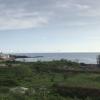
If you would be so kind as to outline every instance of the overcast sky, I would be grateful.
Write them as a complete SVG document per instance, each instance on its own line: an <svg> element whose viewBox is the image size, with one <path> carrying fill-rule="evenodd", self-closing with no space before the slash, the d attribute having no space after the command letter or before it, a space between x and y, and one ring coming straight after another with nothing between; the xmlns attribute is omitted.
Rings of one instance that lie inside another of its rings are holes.
<svg viewBox="0 0 100 100"><path fill-rule="evenodd" d="M0 0L0 48L2 52L99 52L100 50L100 0Z"/></svg>

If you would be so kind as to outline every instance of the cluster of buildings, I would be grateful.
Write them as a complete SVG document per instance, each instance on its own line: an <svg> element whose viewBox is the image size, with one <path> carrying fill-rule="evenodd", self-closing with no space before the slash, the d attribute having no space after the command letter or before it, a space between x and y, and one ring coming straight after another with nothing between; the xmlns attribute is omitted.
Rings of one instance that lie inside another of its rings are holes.
<svg viewBox="0 0 100 100"><path fill-rule="evenodd" d="M0 53L0 61L14 61L16 58L13 56L9 54Z"/></svg>

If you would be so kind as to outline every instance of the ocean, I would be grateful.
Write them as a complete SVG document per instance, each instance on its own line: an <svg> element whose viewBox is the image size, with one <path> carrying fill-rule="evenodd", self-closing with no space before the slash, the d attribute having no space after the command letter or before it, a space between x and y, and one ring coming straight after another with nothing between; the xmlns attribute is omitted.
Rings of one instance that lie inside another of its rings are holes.
<svg viewBox="0 0 100 100"><path fill-rule="evenodd" d="M49 61L56 60L65 59L74 61L78 62L82 63L81 62L89 64L96 64L97 60L97 57L100 53L22 53L19 55L24 55L32 57L33 57L35 58L18 59L17 60L32 61Z"/></svg>

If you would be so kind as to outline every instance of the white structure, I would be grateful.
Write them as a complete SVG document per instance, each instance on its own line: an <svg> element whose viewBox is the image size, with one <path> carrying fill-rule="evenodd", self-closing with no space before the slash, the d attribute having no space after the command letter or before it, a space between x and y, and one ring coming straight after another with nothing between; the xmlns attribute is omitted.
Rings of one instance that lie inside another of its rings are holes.
<svg viewBox="0 0 100 100"><path fill-rule="evenodd" d="M99 68L100 66L100 55L98 55L97 60L97 64Z"/></svg>

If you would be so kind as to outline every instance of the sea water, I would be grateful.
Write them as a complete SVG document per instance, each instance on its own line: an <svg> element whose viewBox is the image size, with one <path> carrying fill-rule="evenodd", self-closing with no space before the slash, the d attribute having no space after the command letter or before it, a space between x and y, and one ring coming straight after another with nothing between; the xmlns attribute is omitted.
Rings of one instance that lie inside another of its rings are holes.
<svg viewBox="0 0 100 100"><path fill-rule="evenodd" d="M90 64L88 63L95 64L96 64L97 60L96 57L97 59L97 57L100 53L24 53L19 55L25 55L30 57L34 57L33 58L25 59L21 59L19 60L30 61L47 61L58 60L63 59L79 62L87 63Z"/></svg>

